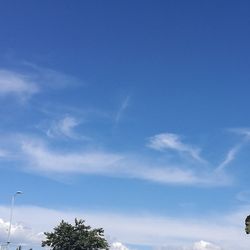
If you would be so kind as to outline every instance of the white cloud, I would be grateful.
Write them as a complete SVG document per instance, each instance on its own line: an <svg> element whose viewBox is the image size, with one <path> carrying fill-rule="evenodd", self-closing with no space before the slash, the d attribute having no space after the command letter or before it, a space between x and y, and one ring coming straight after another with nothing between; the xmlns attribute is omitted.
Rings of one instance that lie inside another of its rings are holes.
<svg viewBox="0 0 250 250"><path fill-rule="evenodd" d="M208 242L201 240L201 241L194 243L193 250L222 250L222 248L209 242Z"/></svg>
<svg viewBox="0 0 250 250"><path fill-rule="evenodd" d="M70 173L103 173L110 172L114 171L115 163L121 160L122 156L115 154L100 152L91 152L69 153L61 153L51 152L43 145L33 141L28 142L23 142L22 147L23 152L27 156L29 161L31 162L31 166L35 166L34 170L45 172Z"/></svg>
<svg viewBox="0 0 250 250"><path fill-rule="evenodd" d="M27 67L27 70L32 76L36 81L51 88L63 88L69 86L76 85L79 83L78 79L73 76L57 71L52 69L39 66L33 63L27 61L22 63L22 65Z"/></svg>
<svg viewBox="0 0 250 250"><path fill-rule="evenodd" d="M207 171L207 172L194 171L188 168L186 169L179 167L172 166L167 164L166 166L149 166L145 165L140 168L134 167L134 164L131 164L130 174L132 177L150 181L164 184L183 185L190 185L213 186L221 186L229 184L231 182L230 178L225 175L215 174L217 173Z"/></svg>
<svg viewBox="0 0 250 250"><path fill-rule="evenodd" d="M240 144L236 146L229 150L229 151L226 156L226 157L221 164L217 167L216 171L220 171L224 169L227 166L235 159L236 155L239 151L242 145Z"/></svg>
<svg viewBox="0 0 250 250"><path fill-rule="evenodd" d="M230 131L237 134L242 136L241 142L230 149L227 154L225 158L217 168L216 171L221 171L225 169L234 159L235 161L236 156L239 152L243 146L245 146L248 142L249 144L250 134L250 129L248 128L234 128L236 129L232 129L228 130Z"/></svg>
<svg viewBox="0 0 250 250"><path fill-rule="evenodd" d="M72 116L66 115L61 119L55 122L53 122L51 127L47 130L46 134L50 137L64 136L67 137L74 139L78 138L74 131L74 128L78 126L80 122L75 118Z"/></svg>
<svg viewBox="0 0 250 250"><path fill-rule="evenodd" d="M40 243L43 238L43 233L35 233L31 228L27 227L20 223L15 223L17 224L13 224L11 228L11 232L10 237L11 235L10 241L11 243L15 243L15 245L24 244L31 244L36 245ZM7 235L9 227L9 222L5 221L4 220L0 218L0 242L6 243L7 239Z"/></svg>
<svg viewBox="0 0 250 250"><path fill-rule="evenodd" d="M115 242L111 244L111 246L110 250L129 250L126 246L119 242Z"/></svg>
<svg viewBox="0 0 250 250"><path fill-rule="evenodd" d="M37 84L33 82L29 76L11 71L5 70L0 70L0 95L3 96L11 94L15 95L19 97L24 100L39 91L39 88Z"/></svg>
<svg viewBox="0 0 250 250"><path fill-rule="evenodd" d="M27 232L18 234L14 230L12 236L13 242L20 242L20 240L25 243L34 242L38 243L41 239L41 232L50 231L63 219L66 221L73 223L75 217L79 218L86 219L86 223L94 227L103 227L105 231L105 236L118 239L126 244L156 246L163 245L173 246L171 249L214 250L226 249L229 250L245 250L249 249L249 240L244 231L244 220L246 215L249 210L249 207L241 211L237 211L233 213L225 213L222 215L208 215L203 217L191 218L181 216L171 217L164 217L151 215L133 214L135 215L110 213L105 211L99 212L95 212L84 209L82 211L75 209L55 210L41 207L29 206L15 206L15 212L14 221L23 221L18 223L20 232ZM9 215L9 208L4 206L0 206L0 212L1 216L4 220L1 227L6 228L7 224L5 222ZM124 245L116 243L112 246L116 249L126 249ZM0 230L0 237L6 240L6 230ZM187 246L184 248L180 247Z"/></svg>
<svg viewBox="0 0 250 250"><path fill-rule="evenodd" d="M18 72L4 69L0 69L0 96L6 96L12 95L19 98L22 101L26 101L28 98L42 90L51 89L55 88L56 89L71 86L78 84L78 80L71 76L51 69L45 68L40 67L34 64L25 62L25 63L21 64L20 70ZM23 66L27 67L24 71Z"/></svg>
<svg viewBox="0 0 250 250"><path fill-rule="evenodd" d="M200 149L196 147L186 144L182 142L180 137L176 134L170 133L164 133L153 136L149 139L149 143L148 146L153 149L162 151L163 150L173 150L178 152L187 154L193 158L194 159L199 161L204 162L200 155Z"/></svg>
<svg viewBox="0 0 250 250"><path fill-rule="evenodd" d="M79 123L78 122L75 118L70 116L66 116L60 123L59 125L61 130L63 134L69 137L73 136L73 134L72 129L76 127Z"/></svg>
<svg viewBox="0 0 250 250"><path fill-rule="evenodd" d="M167 164L163 165L156 164L152 159L141 159L131 155L121 154L95 150L87 151L80 151L72 153L68 152L67 153L49 149L44 143L38 142L31 139L22 141L22 149L23 159L28 163L31 171L35 171L43 173L57 173L66 174L70 173L74 174L78 173L83 174L97 174L113 176L117 176L125 178L132 178L151 181L166 184L191 185L211 185L215 186L228 184L229 180L225 174L219 174L212 172L200 170L193 171L191 168L184 167L179 167Z"/></svg>
<svg viewBox="0 0 250 250"><path fill-rule="evenodd" d="M233 129L229 129L229 131L237 134L240 135L244 136L246 139L250 139L250 128L235 128Z"/></svg>
<svg viewBox="0 0 250 250"><path fill-rule="evenodd" d="M127 96L123 101L121 104L121 105L118 111L115 116L115 122L116 124L119 123L120 120L123 114L129 105L130 100L130 96Z"/></svg>

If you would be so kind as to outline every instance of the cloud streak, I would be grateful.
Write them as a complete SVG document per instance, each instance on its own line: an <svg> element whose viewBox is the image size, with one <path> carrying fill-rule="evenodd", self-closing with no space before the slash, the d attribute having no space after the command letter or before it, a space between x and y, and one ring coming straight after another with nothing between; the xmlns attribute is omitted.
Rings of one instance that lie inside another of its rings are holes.
<svg viewBox="0 0 250 250"><path fill-rule="evenodd" d="M180 153L184 153L188 155L194 159L199 161L201 162L205 162L200 155L200 149L191 145L186 144L182 142L180 136L176 134L170 133L161 133L163 134L158 134L150 138L149 137L149 141L148 146L153 149L161 151L172 150Z"/></svg>
<svg viewBox="0 0 250 250"><path fill-rule="evenodd" d="M119 178L134 179L169 185L199 186L214 187L231 185L234 180L230 173L223 171L233 160L241 147L236 147L229 151L223 162L217 168L207 162L201 162L199 153L197 160L187 161L185 157L164 158L165 147L178 152L183 151L193 159L190 152L199 151L196 147L185 144L180 141L178 136L167 136L168 140L164 140L162 145L162 138L165 139L165 133L163 138L161 136L159 141L157 136L152 137L150 146L159 150L164 147L163 157L155 156L155 154L128 152L118 152L111 150L106 150L94 145L92 141L85 142L81 148L78 141L77 145L70 150L65 151L63 147L55 147L52 140L44 140L38 137L22 135L9 137L8 141L8 145L12 144L11 148L5 147L8 153L8 161L14 164L18 162L18 167L22 167L24 171L34 172L46 176L73 176L77 174L88 175L96 175L109 176L115 178ZM70 136L76 122L65 125L62 119L62 126L55 131L66 134ZM16 157L9 157L14 154ZM203 167L196 167L201 165ZM60 175L52 174L56 173Z"/></svg>
<svg viewBox="0 0 250 250"><path fill-rule="evenodd" d="M54 121L51 126L46 132L47 136L52 137L62 137L60 136L67 137L73 139L75 139L80 138L75 134L74 130L80 123L75 117L68 115L66 115L61 119L57 121Z"/></svg>
<svg viewBox="0 0 250 250"><path fill-rule="evenodd" d="M0 70L0 96L13 95L14 95L24 100L33 95L39 92L39 88L38 84L33 81L30 76L24 74L20 74L12 71L4 70Z"/></svg>
<svg viewBox="0 0 250 250"><path fill-rule="evenodd" d="M0 69L0 97L9 96L13 96L20 99L21 101L25 101L29 98L35 94L41 93L48 89L55 89L68 87L73 85L77 85L79 82L76 78L54 70L53 69L43 68L31 63L23 63L24 69L22 67L17 71L10 70L4 69Z"/></svg>
<svg viewBox="0 0 250 250"><path fill-rule="evenodd" d="M43 142L30 139L22 140L21 153L25 166L29 166L29 170L46 174L52 173L69 174L89 174L106 175L115 177L128 178L151 181L164 184L181 185L196 185L215 186L228 184L229 179L224 175L215 174L215 173L211 171L191 170L193 168L177 166L168 163L162 164L157 163L152 159L147 159L142 156L139 158L129 154L113 153L97 150L89 150L74 152L74 153L52 150Z"/></svg>
<svg viewBox="0 0 250 250"><path fill-rule="evenodd" d="M123 101L121 104L121 105L118 111L115 116L115 124L118 124L120 121L122 117L122 116L127 108L128 108L130 100L130 96L127 96Z"/></svg>
<svg viewBox="0 0 250 250"><path fill-rule="evenodd" d="M217 172L222 171L235 159L237 155L242 148L244 146L249 142L250 138L250 129L246 128L234 128L236 129L232 129L228 130L230 131L237 134L242 136L243 138L240 143L231 148L226 155L225 159L222 161L216 169Z"/></svg>
<svg viewBox="0 0 250 250"><path fill-rule="evenodd" d="M29 72L29 75L32 76L35 81L40 83L40 85L46 86L52 89L55 88L55 89L68 87L73 85L77 85L81 82L75 77L52 69L39 66L33 63L27 62L23 62L22 65L26 67L27 72Z"/></svg>
<svg viewBox="0 0 250 250"><path fill-rule="evenodd" d="M231 163L235 158L237 154L242 146L242 144L238 145L229 150L223 162L217 167L216 171L221 171Z"/></svg>
<svg viewBox="0 0 250 250"><path fill-rule="evenodd" d="M50 151L46 146L36 142L32 141L26 141L22 143L22 149L23 153L27 156L31 166L36 166L32 170L44 172L67 173L104 173L114 171L113 168L116 162L120 161L123 157L117 154L116 154L93 151L89 152L71 153L61 153Z"/></svg>

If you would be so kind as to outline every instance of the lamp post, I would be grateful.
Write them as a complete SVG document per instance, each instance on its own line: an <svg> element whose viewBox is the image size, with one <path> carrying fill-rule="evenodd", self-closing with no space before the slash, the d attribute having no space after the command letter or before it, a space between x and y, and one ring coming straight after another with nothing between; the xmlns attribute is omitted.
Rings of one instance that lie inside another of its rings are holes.
<svg viewBox="0 0 250 250"><path fill-rule="evenodd" d="M22 191L17 191L13 196L12 194L11 203L10 215L9 226L8 230L7 245L7 250L9 247L10 242L11 228L12 224L13 212L15 200L16 196L22 194Z"/></svg>

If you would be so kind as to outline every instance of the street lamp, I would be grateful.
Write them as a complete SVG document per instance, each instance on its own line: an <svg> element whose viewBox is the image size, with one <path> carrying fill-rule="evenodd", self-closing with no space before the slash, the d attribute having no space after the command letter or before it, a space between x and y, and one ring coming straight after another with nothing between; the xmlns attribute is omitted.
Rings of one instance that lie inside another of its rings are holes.
<svg viewBox="0 0 250 250"><path fill-rule="evenodd" d="M11 203L10 215L9 226L8 230L7 245L7 250L8 248L8 247L10 243L10 238L11 230L12 222L13 212L15 200L16 196L22 194L22 191L17 191L13 196L12 194Z"/></svg>

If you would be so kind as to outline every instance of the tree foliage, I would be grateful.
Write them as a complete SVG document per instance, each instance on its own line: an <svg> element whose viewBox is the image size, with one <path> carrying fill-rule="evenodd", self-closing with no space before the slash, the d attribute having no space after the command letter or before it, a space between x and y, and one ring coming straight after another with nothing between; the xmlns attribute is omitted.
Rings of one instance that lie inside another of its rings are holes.
<svg viewBox="0 0 250 250"><path fill-rule="evenodd" d="M245 230L246 234L249 234L250 232L250 215L248 215L245 220L245 226L246 224Z"/></svg>
<svg viewBox="0 0 250 250"><path fill-rule="evenodd" d="M90 226L86 226L84 220L79 220L75 219L75 224L73 225L62 220L58 226L54 228L54 232L45 232L46 239L42 243L42 247L49 246L53 250L98 250L103 249L108 250L109 246L104 236L104 230L101 228L93 229L92 230Z"/></svg>

